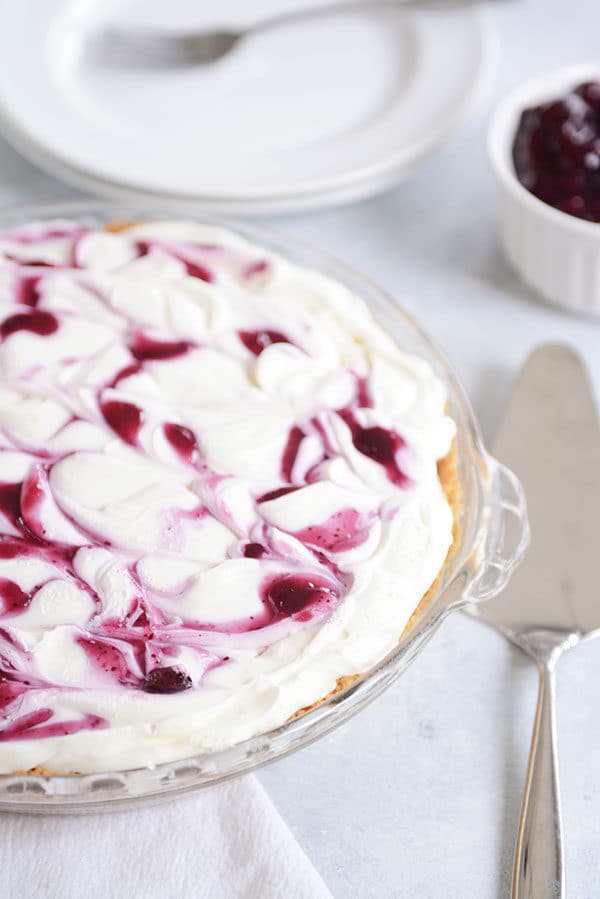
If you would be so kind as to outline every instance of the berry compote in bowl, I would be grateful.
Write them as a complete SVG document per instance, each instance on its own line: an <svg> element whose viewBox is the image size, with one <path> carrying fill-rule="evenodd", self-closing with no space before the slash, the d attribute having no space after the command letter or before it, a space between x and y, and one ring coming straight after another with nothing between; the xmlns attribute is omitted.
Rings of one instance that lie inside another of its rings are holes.
<svg viewBox="0 0 600 899"><path fill-rule="evenodd" d="M214 751L207 751L184 759L143 767L87 773L20 772L0 775L0 809L36 813L81 812L117 808L131 803L170 797L223 782L274 761L316 740L355 714L391 684L413 660L449 613L471 602L484 601L502 589L529 542L523 489L513 474L486 452L471 406L459 382L429 338L396 301L349 267L293 239L245 223L210 221L211 225L222 226L302 267L327 275L367 303L382 327L402 349L427 361L446 388L448 413L456 427L456 501L454 543L434 585L398 643L382 660L308 711L292 717L279 727ZM0 232L36 221L71 220L85 227L100 229L115 222L151 222L168 218L168 211L83 201L68 204L22 208L4 211L0 216ZM249 335L249 352L259 356L264 346L254 347ZM156 688L165 694L165 683L145 685L146 691Z"/></svg>
<svg viewBox="0 0 600 899"><path fill-rule="evenodd" d="M508 260L527 285L551 303L583 315L600 317L600 64L584 64L562 68L522 84L501 102L492 119L488 134L488 153L499 188L501 237Z"/></svg>

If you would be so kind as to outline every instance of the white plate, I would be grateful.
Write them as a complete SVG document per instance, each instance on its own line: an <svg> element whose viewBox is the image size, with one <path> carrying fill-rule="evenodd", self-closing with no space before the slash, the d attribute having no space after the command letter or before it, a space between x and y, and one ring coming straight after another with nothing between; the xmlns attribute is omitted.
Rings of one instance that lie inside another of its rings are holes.
<svg viewBox="0 0 600 899"><path fill-rule="evenodd" d="M398 180L441 143L460 121L480 85L489 50L488 31L482 10L474 7L450 11L426 10L387 13L375 10L302 23L251 38L214 66L157 71L109 68L93 61L84 51L86 36L105 23L135 23L172 29L219 24L239 25L288 6L297 8L298 0L220 0L217 24L213 5L190 0L49 0L35 5L35 17L30 3L4 4L0 13L0 127L8 139L30 160L79 187L122 199L166 200L180 206L203 204L221 212L269 212L360 198Z"/></svg>

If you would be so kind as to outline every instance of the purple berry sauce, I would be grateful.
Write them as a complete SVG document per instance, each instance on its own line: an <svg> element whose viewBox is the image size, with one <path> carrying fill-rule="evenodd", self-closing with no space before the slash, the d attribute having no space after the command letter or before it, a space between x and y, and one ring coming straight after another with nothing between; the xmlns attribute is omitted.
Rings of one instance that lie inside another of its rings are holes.
<svg viewBox="0 0 600 899"><path fill-rule="evenodd" d="M137 445L139 431L141 427L143 417L141 409L134 404L127 402L114 400L106 401L101 404L101 410L105 420L112 430L125 442L133 446Z"/></svg>
<svg viewBox="0 0 600 899"><path fill-rule="evenodd" d="M357 421L351 409L338 410L338 414L350 429L354 446L358 451L383 467L390 481L401 488L410 485L410 480L399 467L397 458L398 452L405 447L405 441L397 432L378 426L363 427Z"/></svg>
<svg viewBox="0 0 600 899"><path fill-rule="evenodd" d="M141 686L142 690L149 693L171 694L184 691L192 687L192 680L186 673L178 669L171 667L164 667L155 669L149 672L144 679Z"/></svg>
<svg viewBox="0 0 600 899"><path fill-rule="evenodd" d="M43 337L54 333L58 328L58 322L55 316L49 312L41 310L34 310L30 312L17 313L5 319L0 325L0 336L4 339L19 331L26 331Z"/></svg>
<svg viewBox="0 0 600 899"><path fill-rule="evenodd" d="M512 157L516 175L521 184L536 197L549 205L566 213L591 222L600 222L600 83L588 82L578 86L563 98L523 110L512 147Z"/></svg>
<svg viewBox="0 0 600 899"><path fill-rule="evenodd" d="M258 357L265 349L273 344L280 343L290 343L287 337L280 332L273 330L250 331L244 330L239 332L240 339L246 348L253 354Z"/></svg>

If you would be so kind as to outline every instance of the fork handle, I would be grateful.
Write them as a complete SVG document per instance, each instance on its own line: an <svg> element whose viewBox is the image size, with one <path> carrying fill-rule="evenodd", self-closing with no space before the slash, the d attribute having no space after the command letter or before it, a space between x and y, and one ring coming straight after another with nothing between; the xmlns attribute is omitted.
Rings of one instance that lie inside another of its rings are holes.
<svg viewBox="0 0 600 899"><path fill-rule="evenodd" d="M333 0L333 2L306 8L293 9L267 17L249 25L245 30L246 34L261 32L307 19L329 18L332 14L345 14L360 11L370 11L384 9L396 10L420 8L445 10L473 6L479 4L483 0Z"/></svg>
<svg viewBox="0 0 600 899"><path fill-rule="evenodd" d="M512 899L565 899L564 865L558 767L555 703L555 668L558 652L537 660L540 682L527 775L524 791L514 861L512 892Z"/></svg>

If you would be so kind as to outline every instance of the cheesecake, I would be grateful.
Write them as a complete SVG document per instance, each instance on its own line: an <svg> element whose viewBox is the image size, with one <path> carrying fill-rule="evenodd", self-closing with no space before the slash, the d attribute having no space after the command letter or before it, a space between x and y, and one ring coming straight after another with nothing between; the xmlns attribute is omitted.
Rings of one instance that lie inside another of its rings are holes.
<svg viewBox="0 0 600 899"><path fill-rule="evenodd" d="M96 229L69 220L24 225L0 236L0 772L87 773L145 767L222 749L278 727L342 689L385 657L424 610L454 542L458 504L455 468L455 424L448 415L446 386L425 360L405 352L377 322L365 302L341 284L217 226L158 220Z"/></svg>

